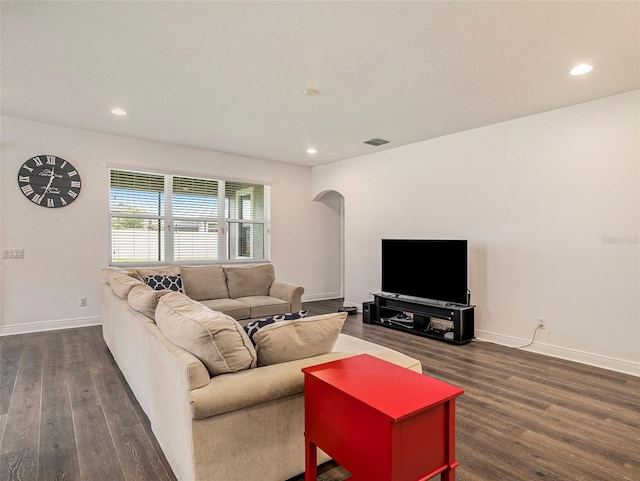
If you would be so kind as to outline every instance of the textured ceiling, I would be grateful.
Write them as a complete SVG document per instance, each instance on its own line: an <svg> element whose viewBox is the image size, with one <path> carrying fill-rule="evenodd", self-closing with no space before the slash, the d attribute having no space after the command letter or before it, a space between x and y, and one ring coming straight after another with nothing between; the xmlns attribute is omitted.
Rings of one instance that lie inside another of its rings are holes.
<svg viewBox="0 0 640 481"><path fill-rule="evenodd" d="M398 146L640 88L640 2L613 1L496 1L267 2L263 1L189 2L13 2L1 1L1 114L42 122L306 165L321 164ZM595 70L582 77L570 77L567 70L578 62L592 63ZM377 148L362 143L373 136L388 139L391 143ZM118 118L109 112L113 106L123 106L130 115ZM304 96L307 88L320 90L320 96ZM319 150L314 156L304 152L311 144Z"/></svg>

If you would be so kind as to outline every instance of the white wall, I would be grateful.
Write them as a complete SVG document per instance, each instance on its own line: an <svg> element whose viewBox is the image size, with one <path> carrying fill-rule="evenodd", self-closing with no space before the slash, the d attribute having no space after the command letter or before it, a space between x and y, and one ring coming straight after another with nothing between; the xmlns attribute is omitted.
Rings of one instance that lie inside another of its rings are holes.
<svg viewBox="0 0 640 481"><path fill-rule="evenodd" d="M640 99L639 90L591 102L313 168L313 194L333 189L345 197L345 301L356 305L370 299L369 293L380 290L380 238L461 238L469 240L470 287L476 310L476 337L515 346L531 341L538 317L546 318L547 329L538 332L533 350L640 375L640 262L639 229Z"/></svg>
<svg viewBox="0 0 640 481"><path fill-rule="evenodd" d="M25 259L3 259L1 273L2 293L0 335L81 325L100 322L100 299L101 269L108 264L108 166L138 168L268 184L272 186L271 259L275 266L277 278L305 286L305 300L335 297L340 294L339 253L335 243L324 242L329 232L334 239L339 239L340 215L329 205L313 201L311 194L311 168L98 133L2 117L2 131L0 183L2 205L0 226L2 249L25 249ZM17 184L17 171L24 161L38 154L53 154L70 161L82 175L82 192L75 202L64 208L49 209L34 205L22 195ZM81 295L89 299L86 307L78 306Z"/></svg>

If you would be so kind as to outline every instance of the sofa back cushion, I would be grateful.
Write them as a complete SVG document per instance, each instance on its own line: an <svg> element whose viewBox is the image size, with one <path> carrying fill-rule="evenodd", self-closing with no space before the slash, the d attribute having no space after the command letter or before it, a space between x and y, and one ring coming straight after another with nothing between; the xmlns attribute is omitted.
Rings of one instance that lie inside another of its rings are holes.
<svg viewBox="0 0 640 481"><path fill-rule="evenodd" d="M251 368L256 366L257 357L254 347L241 325L232 318L220 312L214 311L181 293L171 292L161 297L156 308L156 323L165 336L172 342L200 359L212 376L239 371Z"/></svg>
<svg viewBox="0 0 640 481"><path fill-rule="evenodd" d="M242 266L233 266L224 268L226 276L229 297L233 299L252 296L268 296L270 287L275 279L275 274L273 264L260 264L262 265Z"/></svg>
<svg viewBox="0 0 640 481"><path fill-rule="evenodd" d="M253 336L258 358L258 366L263 366L296 360L327 353L332 351L347 316L347 312L340 312L286 321L277 321L261 328Z"/></svg>
<svg viewBox="0 0 640 481"><path fill-rule="evenodd" d="M111 282L110 284L112 289L115 294L124 299L127 299L129 293L132 288L139 285L145 285L142 281L129 275L123 274L118 274L111 277Z"/></svg>
<svg viewBox="0 0 640 481"><path fill-rule="evenodd" d="M117 267L108 267L102 269L102 274L105 281L109 284L111 284L111 281L114 276L123 275L133 276L135 277L137 276L135 271L133 271Z"/></svg>
<svg viewBox="0 0 640 481"><path fill-rule="evenodd" d="M151 319L155 319L155 312L159 299L166 294L173 292L170 290L156 290L142 283L131 288L127 297L130 307L135 310L141 312Z"/></svg>
<svg viewBox="0 0 640 481"><path fill-rule="evenodd" d="M182 266L181 268L183 285L185 294L196 301L205 300L229 298L224 269L222 266Z"/></svg>

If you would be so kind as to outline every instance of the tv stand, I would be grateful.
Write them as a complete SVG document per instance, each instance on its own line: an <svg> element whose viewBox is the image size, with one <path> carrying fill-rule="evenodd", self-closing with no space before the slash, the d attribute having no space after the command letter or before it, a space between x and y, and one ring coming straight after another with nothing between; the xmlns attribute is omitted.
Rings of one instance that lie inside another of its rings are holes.
<svg viewBox="0 0 640 481"><path fill-rule="evenodd" d="M374 304L370 321L372 323L426 337L456 344L466 344L474 338L474 305L464 306L453 304L440 304L426 300L405 298L393 294L383 293L374 294Z"/></svg>

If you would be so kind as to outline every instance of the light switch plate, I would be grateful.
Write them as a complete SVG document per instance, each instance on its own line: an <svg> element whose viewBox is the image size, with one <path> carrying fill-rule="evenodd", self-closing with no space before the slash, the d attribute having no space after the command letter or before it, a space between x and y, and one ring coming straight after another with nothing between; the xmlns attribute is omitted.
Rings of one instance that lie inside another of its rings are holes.
<svg viewBox="0 0 640 481"><path fill-rule="evenodd" d="M3 259L23 259L24 257L24 249L4 249L3 252Z"/></svg>

